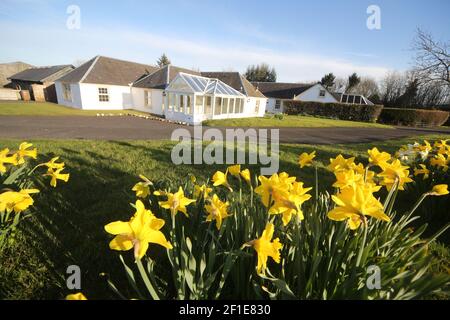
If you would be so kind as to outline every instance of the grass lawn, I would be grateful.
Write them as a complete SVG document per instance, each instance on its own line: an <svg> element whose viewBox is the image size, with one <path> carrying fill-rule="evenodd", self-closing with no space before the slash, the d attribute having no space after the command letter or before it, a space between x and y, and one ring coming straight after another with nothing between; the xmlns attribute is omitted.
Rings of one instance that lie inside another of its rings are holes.
<svg viewBox="0 0 450 320"><path fill-rule="evenodd" d="M214 127L346 127L391 128L391 126L375 123L371 123L351 121L328 119L309 116L289 115L284 115L282 120L270 115L266 115L265 117L259 118L224 119L220 120L209 120L204 122L203 125Z"/></svg>
<svg viewBox="0 0 450 320"><path fill-rule="evenodd" d="M71 175L69 182L60 184L55 190L49 187L38 195L35 201L40 210L27 221L23 221L15 235L14 242L0 253L0 299L61 299L68 293L65 283L66 267L73 264L80 266L82 274L82 291L91 299L111 298L115 297L99 277L99 273L108 272L112 281L122 289L127 281L117 253L108 249L109 237L102 227L111 221L128 219L131 212L129 203L136 200L131 188L138 180L138 174L142 173L154 181L169 179L182 184L190 173L194 174L200 182L206 180L218 169L224 170L225 165L183 165L175 166L171 163L170 152L174 142L154 141L135 141L131 142L115 141L49 140L32 140L42 156L48 157L59 155L66 165ZM299 153L316 150L321 189L329 188L333 178L324 168L330 157L334 157L339 153L355 156L360 160L367 159L366 150L374 146L389 152L396 150L400 145L422 139L418 137L413 138L372 143L327 146L295 145L280 145L280 169L296 176L308 186L312 186L314 179L314 169L310 167L299 170L297 163ZM434 271L439 272L449 267L449 256L447 247L439 246ZM15 140L0 140L0 148L7 147L14 150L21 141ZM431 140L449 138L450 135L426 137ZM249 167L256 173L256 167Z"/></svg>
<svg viewBox="0 0 450 320"><path fill-rule="evenodd" d="M147 113L131 110L84 110L76 109L48 102L37 102L31 101L27 102L21 101L13 101L9 102L0 102L0 116L19 116L23 115L36 116L95 116L99 113L110 114L124 114L126 113L140 115L148 115Z"/></svg>

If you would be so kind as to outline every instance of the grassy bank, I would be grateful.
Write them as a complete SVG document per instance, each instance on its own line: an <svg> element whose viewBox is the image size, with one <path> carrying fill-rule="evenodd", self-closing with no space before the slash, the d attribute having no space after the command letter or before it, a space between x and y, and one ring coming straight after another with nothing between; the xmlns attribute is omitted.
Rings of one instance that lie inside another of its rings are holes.
<svg viewBox="0 0 450 320"><path fill-rule="evenodd" d="M68 291L65 285L66 267L73 264L80 266L82 274L82 290L91 298L110 298L114 297L99 276L100 272L110 272L110 276L118 286L123 285L126 279L116 253L108 249L109 238L103 228L108 222L126 219L130 212L129 203L134 201L135 197L131 189L138 180L138 174L142 173L154 181L169 179L181 183L191 173L201 182L209 178L218 169L223 170L226 165L173 165L170 155L173 142L153 141L143 141L125 142L121 141L37 140L32 142L45 157L59 155L66 165L71 177L68 183L59 185L57 189L48 189L36 198L40 211L20 226L13 243L0 253L0 298L25 299L62 299ZM329 189L333 179L331 173L324 171L329 159L340 153L349 156L356 156L360 160L367 158L366 149L376 146L385 151L392 152L402 145L422 139L420 137L372 143L324 146L298 145L280 145L280 169L296 176L308 186L312 186L314 179L314 169L310 167L299 170L297 163L299 153L316 150L321 189ZM433 269L440 272L448 267L446 247L439 247L437 265ZM0 140L0 146L15 149L21 141L15 140ZM427 139L442 139L450 136L431 136ZM258 168L250 166L252 172L259 173Z"/></svg>

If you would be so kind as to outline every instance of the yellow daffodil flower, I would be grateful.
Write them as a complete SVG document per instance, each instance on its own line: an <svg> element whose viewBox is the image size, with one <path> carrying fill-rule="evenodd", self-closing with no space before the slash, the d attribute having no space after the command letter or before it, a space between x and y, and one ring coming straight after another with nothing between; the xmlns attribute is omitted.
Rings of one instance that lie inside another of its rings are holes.
<svg viewBox="0 0 450 320"><path fill-rule="evenodd" d="M448 185L446 184L438 184L440 185L435 185L432 189L430 193L430 195L436 196L440 196L449 194L448 187Z"/></svg>
<svg viewBox="0 0 450 320"><path fill-rule="evenodd" d="M375 147L370 150L368 150L369 159L369 163L373 165L379 166L383 165L388 161L391 159L391 155L389 153L385 152L381 152Z"/></svg>
<svg viewBox="0 0 450 320"><path fill-rule="evenodd" d="M87 300L87 299L84 295L84 294L80 292L81 293L71 294L67 295L65 299L68 300Z"/></svg>
<svg viewBox="0 0 450 320"><path fill-rule="evenodd" d="M414 171L414 176L423 175L423 180L428 179L430 173L430 169L429 171L424 164L419 164L420 168L415 168Z"/></svg>
<svg viewBox="0 0 450 320"><path fill-rule="evenodd" d="M9 155L10 150L7 148L6 148L0 151L0 173L2 173L6 172L6 167L3 165L6 164L10 164L17 165L18 163L17 154Z"/></svg>
<svg viewBox="0 0 450 320"><path fill-rule="evenodd" d="M220 230L220 228L222 224L223 219L224 219L229 216L228 212L227 212L229 204L229 202L222 202L215 193L212 198L209 200L209 204L205 205L205 208L209 215L207 216L206 221L210 222L211 221L215 220L217 229Z"/></svg>
<svg viewBox="0 0 450 320"><path fill-rule="evenodd" d="M172 193L168 192L166 194L168 198L167 201L160 201L159 204L162 208L169 209L174 217L179 211L183 213L188 217L186 206L196 201L196 200L185 197L184 192L181 186L180 186L178 191L176 193Z"/></svg>
<svg viewBox="0 0 450 320"><path fill-rule="evenodd" d="M383 211L383 206L373 195L373 189L369 186L358 186L348 187L340 191L337 195L333 195L332 199L337 205L337 207L329 212L328 216L331 220L342 221L347 220L349 228L353 230L357 229L361 223L365 221L365 216L369 216L386 221L390 221L390 219Z"/></svg>
<svg viewBox="0 0 450 320"><path fill-rule="evenodd" d="M143 175L139 175L139 176L143 181L136 183L131 190L136 192L136 196L141 198L145 198L150 194L150 190L149 186L154 184L150 181L150 180Z"/></svg>
<svg viewBox="0 0 450 320"><path fill-rule="evenodd" d="M172 245L166 239L164 235L160 230L166 222L162 219L159 219L154 216L151 211L146 209L142 201L138 200L136 202L136 212L132 218L127 222L117 221L107 224L105 227L105 231L116 236L110 243L109 246L112 250L125 251L134 248L134 253L135 259L141 259L145 254L148 249L150 243L158 244L168 249L172 249Z"/></svg>
<svg viewBox="0 0 450 320"><path fill-rule="evenodd" d="M17 152L18 162L18 164L22 164L25 162L25 158L28 157L35 159L37 158L37 150L36 148L32 149L28 149L33 146L32 145L31 143L24 142L20 144L19 149Z"/></svg>
<svg viewBox="0 0 450 320"><path fill-rule="evenodd" d="M47 173L43 175L46 176L50 176L51 178L50 184L52 187L56 187L57 184L57 180L61 180L65 182L66 182L69 180L70 174L68 173L62 173L60 172L65 168L55 169L49 167Z"/></svg>
<svg viewBox="0 0 450 320"><path fill-rule="evenodd" d="M346 170L351 169L354 164L355 157L347 158L349 159L344 158L340 153L336 158L332 158L330 159L330 163L327 167L327 169L333 172L335 172L341 170Z"/></svg>
<svg viewBox="0 0 450 320"><path fill-rule="evenodd" d="M396 179L398 179L398 190L404 190L404 184L414 181L409 177L409 166L402 166L400 160L396 159L389 163L385 163L382 167L382 172L377 175L383 179L381 185L385 186L389 191L394 184Z"/></svg>
<svg viewBox="0 0 450 320"><path fill-rule="evenodd" d="M249 184L251 183L251 177L249 169L245 169L240 172L241 177Z"/></svg>
<svg viewBox="0 0 450 320"><path fill-rule="evenodd" d="M311 195L307 194L312 188L304 188L302 182L293 182L292 186L288 193L284 193L286 197L282 196L277 199L274 204L269 210L269 214L282 214L282 220L285 227L291 220L293 215L297 215L299 220L303 220L304 216L301 208L302 204L311 198Z"/></svg>
<svg viewBox="0 0 450 320"><path fill-rule="evenodd" d="M274 174L269 178L262 176L258 178L261 184L255 188L255 193L260 195L263 204L268 208L270 207L273 201L277 201L278 199L287 198L290 185L292 178L295 180L295 177L289 178L286 173L281 173L280 175Z"/></svg>
<svg viewBox="0 0 450 320"><path fill-rule="evenodd" d="M316 151L314 151L309 154L305 152L300 155L299 158L298 163L300 166L300 168L302 168L306 166L311 166L314 158L316 157Z"/></svg>
<svg viewBox="0 0 450 320"><path fill-rule="evenodd" d="M208 198L210 191L211 193L213 189L209 187L205 184L204 184L200 186L199 185L195 185L193 194L194 198L198 199L202 198L204 199Z"/></svg>
<svg viewBox="0 0 450 320"><path fill-rule="evenodd" d="M40 192L36 189L24 189L18 192L12 191L7 191L0 194L0 212L10 212L14 211L15 213L19 213L25 210L30 206L33 205L34 201L29 194Z"/></svg>
<svg viewBox="0 0 450 320"><path fill-rule="evenodd" d="M240 178L240 171L241 167L240 164L236 164L238 165L229 166L228 169L228 171L229 173L237 178Z"/></svg>
<svg viewBox="0 0 450 320"><path fill-rule="evenodd" d="M279 237L271 241L274 233L274 226L272 223L268 223L260 238L256 239L249 243L254 248L257 253L258 259L256 271L260 274L264 274L267 267L267 263L268 257L271 257L276 263L280 263L280 250L282 249L282 245L279 240Z"/></svg>
<svg viewBox="0 0 450 320"><path fill-rule="evenodd" d="M232 191L232 189L229 184L227 178L228 169L225 173L218 171L214 174L212 178L213 184L214 186L218 186L222 185L226 187L231 191Z"/></svg>
<svg viewBox="0 0 450 320"><path fill-rule="evenodd" d="M56 170L56 169L60 169L64 168L65 165L64 162L58 163L55 162L60 158L58 157L54 157L49 161L45 163L43 163L39 166L47 166L48 168Z"/></svg>
<svg viewBox="0 0 450 320"><path fill-rule="evenodd" d="M438 154L434 156L436 157L430 159L430 165L439 167L440 168L445 172L448 170L448 164L450 159L447 155L447 159L444 155L445 154Z"/></svg>

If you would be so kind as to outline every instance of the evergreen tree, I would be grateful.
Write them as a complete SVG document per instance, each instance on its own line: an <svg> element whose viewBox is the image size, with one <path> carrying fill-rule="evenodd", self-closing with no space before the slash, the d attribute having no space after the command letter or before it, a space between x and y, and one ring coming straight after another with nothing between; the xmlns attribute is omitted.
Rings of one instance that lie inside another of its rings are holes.
<svg viewBox="0 0 450 320"><path fill-rule="evenodd" d="M333 73L328 73L330 74L327 74L323 77L322 78L320 82L324 87L328 89L334 86L334 83L336 78Z"/></svg>
<svg viewBox="0 0 450 320"><path fill-rule="evenodd" d="M275 69L264 63L263 63L259 65L252 65L248 67L245 73L245 76L248 81L261 82L276 82L277 75Z"/></svg>
<svg viewBox="0 0 450 320"><path fill-rule="evenodd" d="M165 53L163 53L157 61L157 65L160 67L164 67L163 66L171 64L171 62Z"/></svg>

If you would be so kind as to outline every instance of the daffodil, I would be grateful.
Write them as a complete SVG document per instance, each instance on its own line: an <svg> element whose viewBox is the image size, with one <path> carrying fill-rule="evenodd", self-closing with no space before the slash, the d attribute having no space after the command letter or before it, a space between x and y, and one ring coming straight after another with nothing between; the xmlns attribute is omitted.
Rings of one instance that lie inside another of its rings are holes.
<svg viewBox="0 0 450 320"><path fill-rule="evenodd" d="M448 187L448 185L446 184L438 184L440 185L435 185L432 189L430 193L430 195L436 196L440 196L449 194Z"/></svg>
<svg viewBox="0 0 450 320"><path fill-rule="evenodd" d="M241 167L238 163L237 165L230 166L228 167L228 171L229 173L237 178L240 178L240 171Z"/></svg>
<svg viewBox="0 0 450 320"><path fill-rule="evenodd" d="M194 198L198 199L202 198L204 199L208 198L210 191L211 193L213 189L204 184L202 185L195 185L193 194Z"/></svg>
<svg viewBox="0 0 450 320"><path fill-rule="evenodd" d="M170 209L172 215L176 215L179 211L183 213L188 217L186 206L196 201L196 200L185 197L184 192L181 186L180 186L178 191L176 193L172 193L168 192L166 194L168 198L167 201L160 201L159 204L162 208L169 209Z"/></svg>
<svg viewBox="0 0 450 320"><path fill-rule="evenodd" d="M6 166L5 168L4 164L11 164L16 165L18 164L17 155L18 154L9 155L9 151L10 152L8 148L6 148L0 151L0 173L2 173L6 172Z"/></svg>
<svg viewBox="0 0 450 320"><path fill-rule="evenodd" d="M240 172L241 177L249 184L251 183L251 177L249 169L245 169Z"/></svg>
<svg viewBox="0 0 450 320"><path fill-rule="evenodd" d="M356 186L348 187L342 190L336 195L332 195L332 200L336 203L337 207L329 212L328 216L331 220L342 221L346 220L350 229L354 230L358 228L361 223L365 221L365 216L370 216L385 221L390 221L390 219L383 211L383 206L373 195L373 189L369 186L365 185L363 186L360 185Z"/></svg>
<svg viewBox="0 0 450 320"><path fill-rule="evenodd" d="M80 293L72 294L67 295L65 299L68 300L87 300L87 299L84 295L83 293L79 292Z"/></svg>
<svg viewBox="0 0 450 320"><path fill-rule="evenodd" d="M0 194L0 212L10 212L14 211L15 213L19 213L25 210L32 205L33 205L34 201L30 195L31 194L40 192L36 189L24 189L18 192L12 191L7 191Z"/></svg>
<svg viewBox="0 0 450 320"><path fill-rule="evenodd" d="M383 179L381 185L385 186L389 191L394 184L397 179L398 181L398 190L404 190L404 184L414 181L409 177L409 166L402 166L400 160L396 159L389 163L385 163L382 167L382 172L377 175Z"/></svg>
<svg viewBox="0 0 450 320"><path fill-rule="evenodd" d="M260 274L264 274L267 267L267 263L268 257L271 257L276 263L280 263L280 250L282 249L282 245L279 240L279 238L272 240L274 232L274 226L272 223L268 223L265 228L260 238L252 241L249 244L253 246L253 247L257 253L258 260L257 263L257 272Z"/></svg>
<svg viewBox="0 0 450 320"><path fill-rule="evenodd" d="M447 159L444 154L438 154L434 156L436 157L430 159L430 165L439 167L440 168L445 172L448 170L448 165L450 161L450 157L447 156Z"/></svg>
<svg viewBox="0 0 450 320"><path fill-rule="evenodd" d="M232 190L228 182L227 177L228 169L225 173L218 171L214 174L212 178L213 184L214 186L218 186L222 185L226 187L231 190Z"/></svg>
<svg viewBox="0 0 450 320"><path fill-rule="evenodd" d="M428 170L425 164L419 164L420 168L415 168L414 171L414 176L423 175L423 180L428 179L430 172L429 168Z"/></svg>
<svg viewBox="0 0 450 320"><path fill-rule="evenodd" d="M60 158L58 157L54 157L49 161L45 163L40 164L40 166L47 166L48 168L56 170L56 169L60 169L64 168L65 165L64 162L59 163L55 162Z"/></svg>
<svg viewBox="0 0 450 320"><path fill-rule="evenodd" d="M300 168L302 168L306 166L311 166L312 164L312 162L316 155L316 152L314 151L309 154L305 152L300 155L299 158L298 162L300 166Z"/></svg>
<svg viewBox="0 0 450 320"><path fill-rule="evenodd" d="M28 149L33 146L32 145L31 143L24 142L20 144L19 149L17 152L18 162L18 164L22 164L25 162L25 158L28 157L35 159L37 158L37 150L36 148L32 149Z"/></svg>
<svg viewBox="0 0 450 320"><path fill-rule="evenodd" d="M381 152L375 147L370 150L368 150L369 160L369 162L370 164L379 166L383 165L388 161L391 159L391 155L389 153L385 152Z"/></svg>
<svg viewBox="0 0 450 320"><path fill-rule="evenodd" d="M138 200L136 202L136 212L132 218L127 222L117 221L110 223L105 226L105 230L109 233L115 235L115 238L110 242L109 247L113 250L126 251L134 248L134 255L136 259L141 259L147 251L150 243L158 244L168 249L172 249L172 245L167 240L164 235L160 230L164 226L165 222L163 219L159 219L154 216L151 211L146 209L142 201Z"/></svg>
<svg viewBox="0 0 450 320"><path fill-rule="evenodd" d="M277 201L279 199L286 198L289 190L290 185L292 182L292 178L295 180L295 177L289 177L286 173L282 173L279 175L275 173L269 178L262 176L258 178L261 184L255 188L255 193L260 195L263 204L268 208L270 207L273 201Z"/></svg>
<svg viewBox="0 0 450 320"><path fill-rule="evenodd" d="M216 194L215 193L211 199L209 199L209 204L205 205L205 208L209 215L207 216L206 221L211 221L215 220L217 229L220 230L220 228L222 224L223 219L224 219L229 216L228 212L227 212L229 204L228 202L224 202L220 200Z"/></svg>
<svg viewBox="0 0 450 320"><path fill-rule="evenodd" d="M56 187L57 184L57 180L61 180L65 182L66 182L69 180L70 174L68 173L62 173L60 172L65 168L55 169L49 167L47 173L43 175L46 176L50 176L51 178L50 184L52 187Z"/></svg>
<svg viewBox="0 0 450 320"><path fill-rule="evenodd" d="M136 196L141 198L145 198L150 194L150 190L149 186L154 184L149 180L149 179L142 175L139 175L139 176L143 181L136 183L131 190L136 192Z"/></svg>
<svg viewBox="0 0 450 320"><path fill-rule="evenodd" d="M296 215L300 221L304 219L303 212L301 208L302 204L311 198L311 194L306 194L313 188L304 188L302 182L293 182L292 186L288 193L283 193L283 195L277 198L273 206L269 209L269 214L282 214L282 221L285 226L291 221L292 217Z"/></svg>
<svg viewBox="0 0 450 320"><path fill-rule="evenodd" d="M330 159L330 163L327 167L327 169L333 172L335 172L341 170L346 170L351 169L354 164L355 157L348 158L344 158L340 153L336 158L332 158Z"/></svg>

